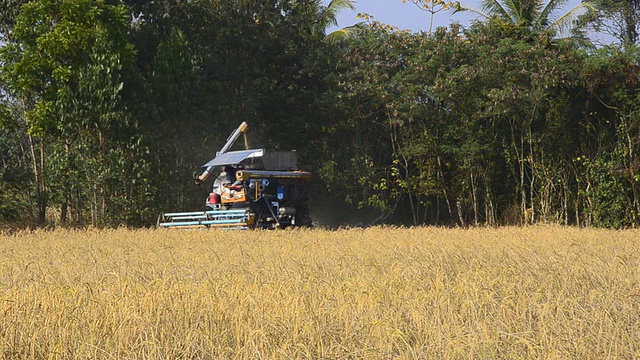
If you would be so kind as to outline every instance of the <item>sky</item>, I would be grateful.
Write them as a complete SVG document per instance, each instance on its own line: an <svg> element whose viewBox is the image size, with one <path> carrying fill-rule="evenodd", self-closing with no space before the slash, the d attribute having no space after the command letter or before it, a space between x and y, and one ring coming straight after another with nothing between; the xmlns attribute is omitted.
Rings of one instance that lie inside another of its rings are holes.
<svg viewBox="0 0 640 360"><path fill-rule="evenodd" d="M417 8L414 4L408 1L403 4L401 0L356 0L356 11L351 11L343 10L338 17L338 27L333 27L328 29L329 32L344 27L352 25L363 20L356 20L357 13L366 13L373 16L374 20L398 27L400 29L409 29L415 32L422 31L428 32L430 14ZM447 26L454 22L458 22L464 26L469 26L473 20L478 18L478 16L469 12L454 14L450 11L443 11L435 14L433 28L434 31L438 26ZM480 0L460 0L461 5L481 9ZM609 43L613 40L603 35L590 34L591 39L604 43ZM580 3L580 0L569 0L563 9L567 11ZM325 6L329 4L330 0L322 0ZM565 12L560 11L560 15Z"/></svg>
<svg viewBox="0 0 640 360"><path fill-rule="evenodd" d="M338 17L338 24L340 28L352 25L360 21L355 19L358 13L366 13L373 16L374 20L398 27L400 29L409 29L415 31L428 31L430 14L424 11L419 9L413 4L408 1L404 4L399 0L356 0L356 11L349 11L345 10L340 13ZM435 14L433 30L438 26L447 26L452 22L457 21L464 25L469 25L473 16L470 14L458 14L452 15L450 11L442 11ZM468 3L461 1L462 4L478 7L478 0ZM323 0L323 4L327 5L331 0ZM330 32L335 29L329 29Z"/></svg>

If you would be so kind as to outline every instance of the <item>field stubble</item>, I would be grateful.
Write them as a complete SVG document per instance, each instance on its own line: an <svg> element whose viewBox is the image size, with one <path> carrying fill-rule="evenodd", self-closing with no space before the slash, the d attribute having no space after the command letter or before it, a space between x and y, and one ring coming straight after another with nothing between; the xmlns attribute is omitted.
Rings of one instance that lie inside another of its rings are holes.
<svg viewBox="0 0 640 360"><path fill-rule="evenodd" d="M118 230L102 231L40 231L0 237L0 358L122 359L127 358L171 359L318 358L414 359L521 358L639 359L640 351L640 232L550 227L508 228L495 229L385 228L326 230L227 232L215 231Z"/></svg>

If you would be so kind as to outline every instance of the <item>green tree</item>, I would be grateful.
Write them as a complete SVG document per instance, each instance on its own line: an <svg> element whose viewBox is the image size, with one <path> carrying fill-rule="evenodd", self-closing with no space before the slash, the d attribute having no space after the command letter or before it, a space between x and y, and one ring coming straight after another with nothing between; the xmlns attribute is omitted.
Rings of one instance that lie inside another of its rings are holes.
<svg viewBox="0 0 640 360"><path fill-rule="evenodd" d="M482 223L519 222L541 219L568 222L573 210L569 205L578 200L568 194L576 183L571 166L582 134L580 124L584 103L571 101L586 96L577 79L583 58L575 48L563 42L554 43L524 27L506 27L496 20L483 24L476 24L460 36L461 28L439 29L430 38L405 32L394 32L374 24L349 42L339 68L340 100L347 110L343 122L330 130L332 134L347 134L351 138L338 137L344 144L333 143L329 148L341 148L341 160L336 156L325 172L334 183L331 189L340 189L361 206L379 209L382 217L415 224L434 222L456 223L463 226Z"/></svg>
<svg viewBox="0 0 640 360"><path fill-rule="evenodd" d="M0 2L0 44L10 42L12 29L15 25L16 18L20 11L22 4L28 2L25 0L4 0Z"/></svg>
<svg viewBox="0 0 640 360"><path fill-rule="evenodd" d="M636 0L613 1L611 0L596 0L595 5L597 10L581 16L581 22L587 26L587 28L599 33L603 33L613 37L626 47L639 43L640 37L640 1Z"/></svg>
<svg viewBox="0 0 640 360"><path fill-rule="evenodd" d="M72 189L93 189L91 211L94 224L104 219L105 190L98 183L105 171L104 166L110 134L118 133L118 128L127 121L118 108L120 92L123 86L119 77L120 69L132 60L133 50L126 38L128 15L123 7L109 5L101 1L42 0L30 2L23 5L12 30L12 40L2 52L3 78L6 88L22 107L29 141L37 204L38 222L43 224L50 199L56 201L62 206L63 221ZM87 149L94 162L82 159L81 164L91 168L73 167L72 162L73 154L87 156ZM70 170L75 170L80 177L70 177ZM89 144L95 144L96 150L88 149Z"/></svg>
<svg viewBox="0 0 640 360"><path fill-rule="evenodd" d="M437 60L450 57L446 47L436 47L446 39L434 39L404 31L397 32L383 24L372 22L362 26L357 36L349 40L340 59L337 82L339 86L337 100L344 112L342 119L325 128L327 147L325 151L331 159L327 167L321 168L320 174L329 184L329 190L336 196L343 196L360 210L360 222L393 221L405 222L407 218L415 225L433 220L439 221L440 200L448 201L447 191L442 185L444 181L438 150L441 124L443 115L430 89L441 65Z"/></svg>
<svg viewBox="0 0 640 360"><path fill-rule="evenodd" d="M483 19L488 20L495 17L500 21L507 25L526 28L536 33L549 32L555 37L565 38L565 37L577 40L582 39L577 22L578 18L588 12L594 11L596 7L594 1L584 1L570 9L566 13L561 13L563 7L567 4L567 0L550 0L546 2L543 0L482 0L480 10L470 6L460 5L456 10L457 12L464 11L468 11L477 14Z"/></svg>
<svg viewBox="0 0 640 360"><path fill-rule="evenodd" d="M582 61L578 51L566 44L555 45L525 28L505 29L500 22L490 21L487 25L472 27L466 34L471 61L453 70L448 77L442 77L439 92L453 110L453 115L461 121L450 133L454 138L466 135L452 149L457 169L464 170L464 162L474 159L475 167L462 175L471 191L460 199L475 199L473 184L475 179L484 179L493 195L484 199L500 206L499 215L506 221L531 221L538 217L545 219L567 215L567 208L558 203L561 192L559 180L566 180L567 168L552 167L570 163L577 140L581 108L573 109L571 98L581 98L577 72ZM472 177L473 171L484 172L487 168L495 171L484 178L478 174ZM486 137L477 137L484 133Z"/></svg>
<svg viewBox="0 0 640 360"><path fill-rule="evenodd" d="M23 127L23 123L19 116L15 116L18 109L16 105L11 103L11 99L4 95L0 95L0 221L22 222L29 219L29 198L25 195L33 184L32 175L29 171L29 154L25 150L28 144Z"/></svg>
<svg viewBox="0 0 640 360"><path fill-rule="evenodd" d="M581 176L581 193L584 197L584 207L587 218L585 223L598 226L617 227L638 226L640 219L640 125L639 118L640 82L637 71L640 52L636 46L630 46L624 51L616 47L606 47L599 50L589 58L584 67L582 75L589 91L597 101L599 108L589 113L589 123L601 130L594 136L599 140L594 144L592 152L582 154L578 161L582 169Z"/></svg>
<svg viewBox="0 0 640 360"><path fill-rule="evenodd" d="M329 42L325 40L327 27L335 18L336 10L351 3L347 1L335 1L325 8L320 1L244 1L238 2L204 0L189 2L128 2L130 13L139 14L132 27L132 40L138 52L136 78L123 89L123 100L134 113L148 138L152 139L153 153L157 155L154 172L161 174L152 180L162 188L162 202L155 205L160 209L173 210L194 209L203 206L203 196L193 185L192 172L212 157L225 141L227 135L243 120L250 123L250 145L281 149L297 149L300 161L306 166L316 160L312 149L318 139L318 129L324 125L330 105L323 93L327 86L326 76L335 62Z"/></svg>
<svg viewBox="0 0 640 360"><path fill-rule="evenodd" d="M328 34L325 33L330 26L339 26L337 19L339 13L345 10L355 10L355 0L331 0L327 6L322 6L322 0L315 0L315 5L319 10L317 13L317 19L314 23L314 31L326 34L326 41L333 42L340 41L351 35L356 27L352 26L346 27L335 30Z"/></svg>

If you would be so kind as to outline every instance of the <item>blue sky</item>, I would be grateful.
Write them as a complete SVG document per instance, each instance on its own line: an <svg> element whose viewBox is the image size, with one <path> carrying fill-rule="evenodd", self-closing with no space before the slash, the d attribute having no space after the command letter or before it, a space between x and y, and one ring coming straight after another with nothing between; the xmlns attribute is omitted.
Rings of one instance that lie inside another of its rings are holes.
<svg viewBox="0 0 640 360"><path fill-rule="evenodd" d="M358 13L366 13L373 16L374 20L395 26L401 29L409 29L415 31L423 31L427 32L429 28L429 13L419 9L413 4L408 1L404 4L399 0L356 0L356 11L344 11L338 16L339 27L345 27L357 23L356 17ZM435 14L433 27L434 31L437 26L447 26L453 22L458 22L465 26L469 26L472 20L478 17L471 13L459 13L454 15L449 11L442 11ZM474 7L480 9L480 0L459 0L462 5ZM569 10L580 3L580 0L569 0L559 15ZM613 40L610 37L591 34L590 37L594 40L600 40L600 42L609 43ZM323 0L323 4L327 5L331 0ZM329 32L338 28L330 28Z"/></svg>
<svg viewBox="0 0 640 360"><path fill-rule="evenodd" d="M373 16L375 20L388 24L393 25L401 29L410 29L414 31L428 31L429 27L429 13L419 9L413 4L409 2L403 4L401 0L360 0L356 2L356 11L344 11L338 16L339 27L343 27L355 24L357 22L356 17L358 13L366 13ZM443 11L436 14L434 18L434 29L438 26L447 26L452 22L457 21L464 25L469 25L470 21L473 17L469 14L460 14L452 15L450 11ZM478 7L476 0L469 3L462 1L463 4ZM323 4L327 5L331 0L323 0Z"/></svg>

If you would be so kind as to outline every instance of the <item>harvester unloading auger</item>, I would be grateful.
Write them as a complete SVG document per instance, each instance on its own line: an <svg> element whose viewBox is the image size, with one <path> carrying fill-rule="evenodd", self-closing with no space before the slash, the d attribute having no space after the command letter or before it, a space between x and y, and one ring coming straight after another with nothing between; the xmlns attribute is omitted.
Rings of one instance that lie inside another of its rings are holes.
<svg viewBox="0 0 640 360"><path fill-rule="evenodd" d="M158 226L168 228L197 227L216 227L236 229L271 228L283 228L297 226L311 226L311 220L309 214L306 184L311 177L311 173L298 170L296 153L292 151L268 151L264 149L250 149L238 151L229 151L240 135L244 135L246 148L246 133L248 126L244 121L229 137L226 143L213 159L203 165L204 170L200 175L195 177L196 184L202 184L210 175L217 173L212 190L206 200L206 210L202 211L161 214L158 220Z"/></svg>

